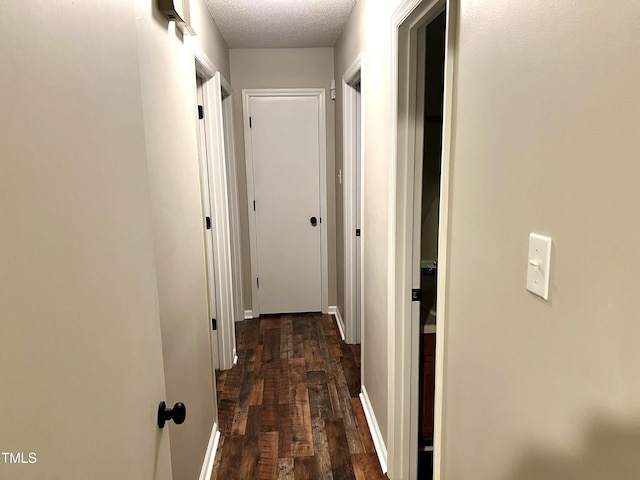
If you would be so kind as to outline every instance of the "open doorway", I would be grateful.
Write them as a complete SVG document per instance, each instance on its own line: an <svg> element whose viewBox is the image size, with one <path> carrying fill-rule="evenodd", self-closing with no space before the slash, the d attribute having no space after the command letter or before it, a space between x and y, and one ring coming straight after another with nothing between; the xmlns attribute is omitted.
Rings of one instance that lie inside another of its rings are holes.
<svg viewBox="0 0 640 480"><path fill-rule="evenodd" d="M361 308L362 290L361 285L362 269L362 237L363 233L361 228L362 204L362 185L363 129L361 72L362 68L362 54L358 56L346 71L343 80L343 135L344 151L343 155L344 177L344 203L345 301L344 326L338 317L338 325L342 332L346 343L356 344L361 342Z"/></svg>
<svg viewBox="0 0 640 480"><path fill-rule="evenodd" d="M393 276L390 288L390 301L394 319L388 331L394 349L390 361L391 382L396 387L389 394L390 411L401 412L392 428L389 451L394 452L390 461L390 473L399 478L440 478L442 424L445 417L445 404L446 286L448 254L449 159L450 151L452 99L450 93L453 82L455 33L456 3L445 0L404 0L393 15L394 45L392 52L395 67L392 102L397 116L392 131L395 146L392 164L391 192L395 207L390 214L392 251L390 262Z"/></svg>
<svg viewBox="0 0 640 480"><path fill-rule="evenodd" d="M419 430L418 479L431 479L433 475L434 407L435 399L435 369L437 310L436 303L437 291L438 246L440 191L442 155L443 109L445 45L445 12L443 11L419 31L418 39L419 43L418 55L423 61L418 62L419 68L419 81L424 85L422 144L422 182L419 224L413 226L420 231L420 282L421 298L419 303L420 319L419 406ZM416 150L417 164L419 157L419 149Z"/></svg>

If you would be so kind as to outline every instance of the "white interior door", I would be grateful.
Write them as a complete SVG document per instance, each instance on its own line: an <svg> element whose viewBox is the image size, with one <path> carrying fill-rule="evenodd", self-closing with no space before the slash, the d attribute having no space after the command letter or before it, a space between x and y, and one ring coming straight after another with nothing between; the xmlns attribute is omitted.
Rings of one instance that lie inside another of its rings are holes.
<svg viewBox="0 0 640 480"><path fill-rule="evenodd" d="M262 96L249 98L248 112L250 119L248 133L253 170L253 184L255 204L256 281L260 313L273 313L322 311L322 267L321 234L322 227L320 193L320 98L316 96Z"/></svg>

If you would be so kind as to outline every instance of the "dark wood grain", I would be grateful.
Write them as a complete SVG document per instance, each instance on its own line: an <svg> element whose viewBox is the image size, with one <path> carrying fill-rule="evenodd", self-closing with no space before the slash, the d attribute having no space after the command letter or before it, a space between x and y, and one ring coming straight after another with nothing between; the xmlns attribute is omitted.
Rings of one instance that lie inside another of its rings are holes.
<svg viewBox="0 0 640 480"><path fill-rule="evenodd" d="M356 478L353 470L353 466L346 437L346 433L342 419L337 418L325 420L326 434L328 440L332 470L334 480L352 480Z"/></svg>
<svg viewBox="0 0 640 480"><path fill-rule="evenodd" d="M260 480L353 480L388 480L381 470L360 400L360 347L345 344L341 339L333 317L319 314L285 314L265 316L236 324L238 364L224 372L217 372L218 416L221 435L211 480L255 479Z"/></svg>
<svg viewBox="0 0 640 480"><path fill-rule="evenodd" d="M383 480L387 478L382 471L376 455L374 454L356 454L351 456L356 480Z"/></svg>
<svg viewBox="0 0 640 480"><path fill-rule="evenodd" d="M314 458L310 456L304 457L294 457L294 476L295 480L315 480L319 478L315 469L315 462Z"/></svg>
<svg viewBox="0 0 640 480"><path fill-rule="evenodd" d="M276 480L277 476L278 462L278 438L279 436L277 431L270 432L263 432L260 434L258 442L259 446L259 457L256 471L254 477L247 477L250 478L254 478L257 480Z"/></svg>
<svg viewBox="0 0 640 480"><path fill-rule="evenodd" d="M359 398L351 398L352 405L356 419L357 425L359 431L364 453L376 453L374 444L370 434L364 410L360 401Z"/></svg>

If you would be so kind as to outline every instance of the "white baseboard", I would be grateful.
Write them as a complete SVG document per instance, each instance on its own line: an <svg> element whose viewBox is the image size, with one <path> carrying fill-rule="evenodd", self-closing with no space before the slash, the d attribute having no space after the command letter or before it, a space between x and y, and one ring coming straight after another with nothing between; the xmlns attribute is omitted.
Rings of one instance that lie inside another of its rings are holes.
<svg viewBox="0 0 640 480"><path fill-rule="evenodd" d="M336 321L341 337L344 342L345 338L345 326L339 308L336 306L329 306L328 309L328 314L334 315L336 319Z"/></svg>
<svg viewBox="0 0 640 480"><path fill-rule="evenodd" d="M362 384L361 389L360 398L368 425L383 473L387 473L387 450L374 412L366 389Z"/></svg>
<svg viewBox="0 0 640 480"><path fill-rule="evenodd" d="M215 461L216 454L219 443L220 437L220 432L218 429L218 424L214 423L210 439L207 448L201 472L198 480L209 480L211 477Z"/></svg>
<svg viewBox="0 0 640 480"><path fill-rule="evenodd" d="M255 318L253 316L253 311L251 310L245 310L244 313L244 319L246 320Z"/></svg>

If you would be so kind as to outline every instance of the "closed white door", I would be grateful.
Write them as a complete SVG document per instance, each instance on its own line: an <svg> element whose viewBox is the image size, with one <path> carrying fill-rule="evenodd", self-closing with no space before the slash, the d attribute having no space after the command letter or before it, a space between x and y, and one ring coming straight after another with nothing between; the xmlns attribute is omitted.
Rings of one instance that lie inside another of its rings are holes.
<svg viewBox="0 0 640 480"><path fill-rule="evenodd" d="M259 312L264 313L275 313L320 311L322 304L321 234L322 224L320 202L320 169L319 96L275 96L271 97L249 97L250 127L248 131L252 158L255 207L255 224L257 268L255 279L259 298Z"/></svg>

